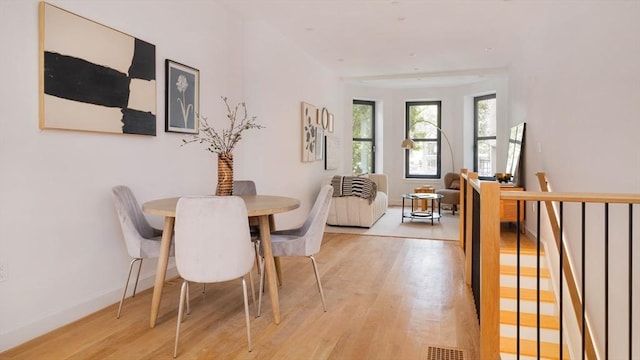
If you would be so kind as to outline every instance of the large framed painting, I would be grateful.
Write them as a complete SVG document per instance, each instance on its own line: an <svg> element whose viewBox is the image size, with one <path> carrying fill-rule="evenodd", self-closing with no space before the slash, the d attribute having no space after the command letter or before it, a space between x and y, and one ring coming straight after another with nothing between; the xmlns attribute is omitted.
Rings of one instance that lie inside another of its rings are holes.
<svg viewBox="0 0 640 360"><path fill-rule="evenodd" d="M165 100L165 108L166 112L165 121L165 131L196 134L198 133L198 124L197 117L199 113L199 70L168 59L165 62L166 77Z"/></svg>
<svg viewBox="0 0 640 360"><path fill-rule="evenodd" d="M39 107L39 125L41 129L60 129L127 134L156 135L156 73L154 45L55 6L41 1L39 7Z"/></svg>

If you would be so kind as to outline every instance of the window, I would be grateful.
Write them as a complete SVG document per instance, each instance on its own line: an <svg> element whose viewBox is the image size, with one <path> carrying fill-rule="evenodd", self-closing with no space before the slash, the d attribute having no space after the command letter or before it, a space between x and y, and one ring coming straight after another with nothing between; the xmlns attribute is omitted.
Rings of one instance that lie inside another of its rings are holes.
<svg viewBox="0 0 640 360"><path fill-rule="evenodd" d="M421 101L417 102L406 102L405 117L406 115L406 138L414 140L414 147L409 150L405 150L405 176L408 178L439 178L441 173L441 154L440 150L441 138L441 134L439 130L441 127L441 101Z"/></svg>
<svg viewBox="0 0 640 360"><path fill-rule="evenodd" d="M352 146L352 170L354 174L369 173L375 173L375 101L353 100L352 119L353 123L352 132L353 139Z"/></svg>
<svg viewBox="0 0 640 360"><path fill-rule="evenodd" d="M474 171L478 173L478 177L482 179L492 178L496 172L496 94L474 97Z"/></svg>

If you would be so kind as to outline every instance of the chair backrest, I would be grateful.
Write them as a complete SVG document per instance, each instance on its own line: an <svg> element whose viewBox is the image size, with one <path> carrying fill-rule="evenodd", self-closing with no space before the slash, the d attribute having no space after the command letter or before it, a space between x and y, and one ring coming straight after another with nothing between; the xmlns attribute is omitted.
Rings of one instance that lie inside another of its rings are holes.
<svg viewBox="0 0 640 360"><path fill-rule="evenodd" d="M144 239L149 239L155 236L153 229L142 212L140 206L131 190L126 186L120 185L112 188L115 206L120 222L128 253L131 257L138 258L144 257L141 251L141 244Z"/></svg>
<svg viewBox="0 0 640 360"><path fill-rule="evenodd" d="M460 181L459 180L460 176L459 173L451 172L449 172L445 174L444 180L444 184L445 188L450 189L452 188L452 183L456 180ZM457 188L458 190L459 188L459 184Z"/></svg>
<svg viewBox="0 0 640 360"><path fill-rule="evenodd" d="M235 180L237 181L233 181L233 195L257 195L257 192L255 182L251 180Z"/></svg>
<svg viewBox="0 0 640 360"><path fill-rule="evenodd" d="M251 270L255 257L250 237L247 212L244 201L238 196L190 196L179 199L176 209L175 232L175 256L178 273L186 280L205 283L225 281L241 277Z"/></svg>
<svg viewBox="0 0 640 360"><path fill-rule="evenodd" d="M307 256L315 254L319 252L329 211L329 207L333 192L333 187L330 185L324 185L317 196L314 204L305 222L299 230L299 235L306 237L305 254Z"/></svg>

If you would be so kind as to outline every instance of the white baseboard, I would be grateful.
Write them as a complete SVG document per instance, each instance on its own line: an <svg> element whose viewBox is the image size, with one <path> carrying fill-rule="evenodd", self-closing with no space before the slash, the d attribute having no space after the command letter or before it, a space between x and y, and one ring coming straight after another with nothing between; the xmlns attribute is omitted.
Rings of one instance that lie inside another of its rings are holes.
<svg viewBox="0 0 640 360"><path fill-rule="evenodd" d="M0 352L10 349L49 332L114 304L120 301L124 287L120 287L83 303L73 304L68 308L60 312L50 315L32 323L0 334ZM155 273L150 274L140 278L138 285L138 292L153 287L155 280ZM178 276L175 265L168 268L166 278L169 279ZM117 315L114 311L114 317Z"/></svg>

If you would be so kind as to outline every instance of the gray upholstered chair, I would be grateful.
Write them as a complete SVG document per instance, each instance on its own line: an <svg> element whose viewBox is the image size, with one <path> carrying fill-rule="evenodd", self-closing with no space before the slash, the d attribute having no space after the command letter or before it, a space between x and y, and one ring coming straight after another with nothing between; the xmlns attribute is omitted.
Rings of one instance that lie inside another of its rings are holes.
<svg viewBox="0 0 640 360"><path fill-rule="evenodd" d="M136 296L135 295L142 265L143 259L152 258L158 258L160 249L162 230L153 228L149 223L142 212L140 206L131 190L126 186L120 185L112 188L114 203L120 223L128 254L133 258L130 264L129 270L122 297L118 308L117 317L119 319L121 312L123 303L126 296L128 286L133 267L136 262L139 262L137 274L132 297ZM172 246L170 256L173 256L174 252Z"/></svg>
<svg viewBox="0 0 640 360"><path fill-rule="evenodd" d="M175 250L176 266L178 273L183 279L180 295L174 352L174 359L177 354L180 327L184 317L184 307L187 302L188 282L208 283L221 282L241 278L244 298L245 318L249 351L252 350L246 281L245 276L250 273L253 266L255 253L252 248L247 217L247 211L244 201L236 196L190 196L179 199L176 208L175 237Z"/></svg>
<svg viewBox="0 0 640 360"><path fill-rule="evenodd" d="M450 172L445 175L444 179L444 183L445 189L436 189L436 194L444 195L440 202L442 203L451 205L452 213L454 215L460 202L460 176L458 173Z"/></svg>
<svg viewBox="0 0 640 360"><path fill-rule="evenodd" d="M256 186L253 180L237 180L233 182L233 195L256 195L257 193Z"/></svg>
<svg viewBox="0 0 640 360"><path fill-rule="evenodd" d="M316 261L314 255L319 252L324 234L324 230L329 211L329 207L333 192L333 187L330 185L325 185L321 189L309 214L303 225L299 228L272 232L271 237L273 257L305 256L310 258L312 263L317 283L323 306L325 313L327 310ZM260 315L261 307L261 302L264 284L264 261L261 261L260 267L262 268L260 281L258 307L258 315Z"/></svg>

